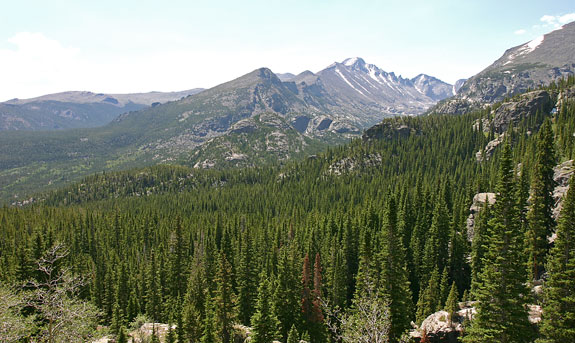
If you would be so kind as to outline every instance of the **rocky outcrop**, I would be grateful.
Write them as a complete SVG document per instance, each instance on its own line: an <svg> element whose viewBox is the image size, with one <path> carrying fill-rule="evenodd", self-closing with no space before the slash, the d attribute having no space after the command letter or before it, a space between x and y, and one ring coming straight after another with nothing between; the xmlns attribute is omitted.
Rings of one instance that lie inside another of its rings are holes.
<svg viewBox="0 0 575 343"><path fill-rule="evenodd" d="M428 316L419 327L416 327L410 331L410 336L415 339L421 339L425 337L427 342L434 343L445 342L454 343L459 342L458 338L465 332L465 326L468 326L467 322L472 321L476 313L475 305L478 303L474 301L472 302L463 302L459 303L459 310L452 320L452 324L448 322L448 312L444 311L438 311ZM528 305L528 319L530 323L535 324L541 321L542 310L540 305Z"/></svg>
<svg viewBox="0 0 575 343"><path fill-rule="evenodd" d="M382 158L380 154L376 153L377 154L369 154L359 158L346 157L330 165L328 169L327 174L334 175L340 175L355 171L364 169L376 166L382 164Z"/></svg>
<svg viewBox="0 0 575 343"><path fill-rule="evenodd" d="M447 114L464 114L469 113L481 107L479 103L474 102L464 99L454 98L450 98L445 100L441 101L436 105L429 109L426 113Z"/></svg>
<svg viewBox="0 0 575 343"><path fill-rule="evenodd" d="M490 206L494 204L496 199L496 193L491 193L485 192L487 193L478 193L474 196L472 205L469 210L470 212L469 216L467 220L467 236L469 241L473 241L475 220L478 212L483 208L485 203L489 202Z"/></svg>
<svg viewBox="0 0 575 343"><path fill-rule="evenodd" d="M366 130L362 137L363 141L377 140L384 139L389 140L397 138L405 138L411 135L416 134L422 134L419 130L413 127L411 127L405 122L401 120L393 119L395 120L387 120Z"/></svg>
<svg viewBox="0 0 575 343"><path fill-rule="evenodd" d="M556 106L558 110L559 109L569 101L573 101L574 98L575 100L575 86L572 86L572 87L565 89L558 93L557 100Z"/></svg>
<svg viewBox="0 0 575 343"><path fill-rule="evenodd" d="M555 206L553 210L553 217L557 220L560 214L562 208L562 204L563 198L569 188L569 182L575 170L574 164L574 160L569 160L557 165L554 169L554 181L556 182L556 186L553 193L553 197L555 201ZM552 236L552 242L554 239Z"/></svg>
<svg viewBox="0 0 575 343"><path fill-rule="evenodd" d="M536 115L537 111L548 112L553 106L550 95L547 91L531 91L523 94L514 99L514 100L502 103L493 113L494 117L493 118L492 124L496 132L502 133L506 131L509 125L509 124L516 123L525 118L532 115Z"/></svg>
<svg viewBox="0 0 575 343"><path fill-rule="evenodd" d="M481 150L476 153L476 158L477 162L482 162L485 160L489 160L493 153L496 147L498 146L504 141L505 133L501 133L498 137L487 143L486 147L482 150Z"/></svg>

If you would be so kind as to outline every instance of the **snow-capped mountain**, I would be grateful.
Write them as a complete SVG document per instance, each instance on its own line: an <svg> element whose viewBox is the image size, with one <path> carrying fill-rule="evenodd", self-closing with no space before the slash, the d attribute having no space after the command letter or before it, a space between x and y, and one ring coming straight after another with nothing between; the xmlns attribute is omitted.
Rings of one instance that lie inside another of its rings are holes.
<svg viewBox="0 0 575 343"><path fill-rule="evenodd" d="M336 62L316 74L306 71L289 80L295 83L300 93L306 94L303 98L308 100L308 104L320 111L335 116L343 116L354 121L362 128L370 126L380 121L385 117L397 115L415 115L423 113L426 109L438 101L451 95L452 86L433 77L422 74L413 79L404 78L392 72L387 72L372 64L368 64L361 58L356 57L347 59L340 63Z"/></svg>
<svg viewBox="0 0 575 343"><path fill-rule="evenodd" d="M465 113L482 106L500 101L507 97L512 96L551 82L575 74L575 22L571 22L558 29L520 45L507 50L501 57L488 67L476 75L467 80L454 98L443 102L430 111L445 113Z"/></svg>
<svg viewBox="0 0 575 343"><path fill-rule="evenodd" d="M423 74L420 74L410 80L413 82L415 88L421 93L436 101L438 101L452 96L456 94L455 85L451 85L431 76Z"/></svg>

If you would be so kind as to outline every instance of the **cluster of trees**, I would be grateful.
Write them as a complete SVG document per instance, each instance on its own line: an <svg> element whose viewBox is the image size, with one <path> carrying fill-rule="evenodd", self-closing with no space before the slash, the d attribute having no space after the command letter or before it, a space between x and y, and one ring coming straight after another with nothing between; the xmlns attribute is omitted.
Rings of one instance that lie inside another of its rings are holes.
<svg viewBox="0 0 575 343"><path fill-rule="evenodd" d="M25 208L9 207L0 208L0 281L10 289L43 282L36 262L61 241L70 251L60 264L71 275L84 275L86 282L76 287L70 300L99 309L99 323L107 325L118 338L126 336L125 328L142 313L154 321L175 324L170 340L181 342L230 342L243 325L251 327L253 342L338 341L359 343L358 328L373 342L401 342L412 321L420 324L430 313L447 308L453 321L460 299L479 299L476 318L466 328L466 342L568 341L573 340L574 192L568 193L557 229L552 214L553 166L572 156L572 132L561 128L575 126L575 106L566 102L551 121L545 113L520 120L506 135L506 141L491 158L478 162L475 155L495 136L495 127L484 132L474 124L489 115L489 110L462 116L433 116L390 120L412 128L412 135L354 141L313 158L283 167L203 172L180 167L159 166L140 170L94 176L81 183L50 194L44 201ZM497 203L483 209L476 221L474 240L469 243L465 224L474 193L497 191ZM28 318L44 330L51 320L38 309L20 308L8 299L5 315ZM544 307L543 322L537 327L528 322L525 304L539 301ZM532 299L527 285L548 274L544 299ZM333 170L343 160L363 168L349 168L340 175ZM555 229L558 234L552 249L547 239ZM361 162L382 159L376 167ZM26 335L45 336L39 329Z"/></svg>

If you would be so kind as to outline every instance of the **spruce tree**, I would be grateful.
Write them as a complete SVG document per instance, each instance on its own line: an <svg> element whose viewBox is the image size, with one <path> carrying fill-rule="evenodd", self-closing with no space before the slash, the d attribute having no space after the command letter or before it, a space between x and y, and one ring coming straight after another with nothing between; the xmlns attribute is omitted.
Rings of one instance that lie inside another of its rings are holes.
<svg viewBox="0 0 575 343"><path fill-rule="evenodd" d="M299 278L299 259L296 259L296 253L293 247L290 246L281 248L278 259L277 274L275 281L274 297L272 297L274 313L280 322L280 331L283 342L287 339L289 329L294 325L298 325L300 321L302 309L301 304L301 284Z"/></svg>
<svg viewBox="0 0 575 343"><path fill-rule="evenodd" d="M257 273L255 269L254 252L252 248L251 235L245 231L242 236L240 256L238 271L238 318L241 323L250 326L250 319L254 311L254 305L257 294Z"/></svg>
<svg viewBox="0 0 575 343"><path fill-rule="evenodd" d="M439 273L434 269L426 287L421 289L419 299L417 305L416 322L420 324L424 320L431 314L437 311L439 306L440 297L439 290Z"/></svg>
<svg viewBox="0 0 575 343"><path fill-rule="evenodd" d="M300 339L299 338L299 334L294 324L292 326L289 332L287 340L287 343L299 343Z"/></svg>
<svg viewBox="0 0 575 343"><path fill-rule="evenodd" d="M214 300L216 319L216 326L218 341L225 343L230 343L232 340L233 322L235 318L235 297L232 286L232 268L226 257L226 255L222 253L220 257L218 272L216 276L216 281L217 287Z"/></svg>
<svg viewBox="0 0 575 343"><path fill-rule="evenodd" d="M166 336L165 343L176 343L176 337L175 330L172 329L172 325L170 324L168 324L168 328Z"/></svg>
<svg viewBox="0 0 575 343"><path fill-rule="evenodd" d="M533 174L531 188L531 205L527 214L528 229L527 236L527 246L529 258L529 265L532 279L538 279L543 271L547 252L549 247L547 238L554 231L555 223L552 212L554 206L553 191L555 186L555 182L553 178L556 161L553 132L549 120L546 120L542 126L538 135L536 160L533 170Z"/></svg>
<svg viewBox="0 0 575 343"><path fill-rule="evenodd" d="M202 319L206 315L205 311L206 305L206 288L207 284L204 269L205 266L201 249L197 246L190 270L186 294L182 308L182 315L183 327L187 340L183 341L198 342L202 335L204 322Z"/></svg>
<svg viewBox="0 0 575 343"><path fill-rule="evenodd" d="M384 245L378 256L381 271L380 282L381 293L389 302L391 322L390 333L390 338L392 342L398 340L401 336L410 326L410 322L412 318L413 308L412 298L406 264L406 256L401 237L399 236L397 220L397 206L394 198L390 196L387 202L383 224L383 232L382 241Z"/></svg>
<svg viewBox="0 0 575 343"><path fill-rule="evenodd" d="M448 274L446 268L444 268L442 273L441 278L439 289L439 293L440 297L438 304L438 307L441 308L445 305L450 291Z"/></svg>
<svg viewBox="0 0 575 343"><path fill-rule="evenodd" d="M271 343L273 340L278 338L279 332L278 334L279 321L272 311L271 300L272 293L271 292L271 282L262 274L260 285L258 289L258 297L256 307L256 311L251 319L253 329L251 338L251 342L256 343Z"/></svg>
<svg viewBox="0 0 575 343"><path fill-rule="evenodd" d="M543 312L540 332L543 337L537 342L544 343L575 342L575 188L575 176L570 179L570 188L564 200L557 230L557 236L554 242L554 246L551 250L547 265L547 270L550 277L544 286L544 297Z"/></svg>
<svg viewBox="0 0 575 343"><path fill-rule="evenodd" d="M201 339L201 343L218 343L222 341L217 337L217 332L216 324L217 318L216 316L215 305L208 291L205 302L205 313L203 327L203 331Z"/></svg>
<svg viewBox="0 0 575 343"><path fill-rule="evenodd" d="M487 199L485 199L482 209L476 217L474 228L474 232L471 250L471 293L473 298L481 283L481 273L483 269L483 265L486 252L488 249L489 220L491 219L491 208Z"/></svg>
<svg viewBox="0 0 575 343"><path fill-rule="evenodd" d="M526 270L523 257L523 238L520 231L519 210L517 205L514 181L515 177L512 163L510 143L508 139L504 144L500 161L499 174L497 186L497 198L494 208L494 217L490 223L489 242L489 249L486 254L484 268L481 274L482 283L475 294L478 301L476 314L466 337L463 342L500 342L505 343L529 341L531 332L526 307L526 299L528 291L524 284Z"/></svg>
<svg viewBox="0 0 575 343"><path fill-rule="evenodd" d="M155 251L152 251L150 259L146 283L147 281L146 308L146 312L155 322L159 321L161 313L161 286L158 279L158 272L156 262L156 256Z"/></svg>
<svg viewBox="0 0 575 343"><path fill-rule="evenodd" d="M448 317L449 325L451 326L454 318L457 314L458 309L459 311L458 298L458 293L457 288L455 282L453 282L446 302L445 309L448 313Z"/></svg>
<svg viewBox="0 0 575 343"><path fill-rule="evenodd" d="M125 327L121 327L119 331L119 333L116 340L116 343L128 343L128 340Z"/></svg>

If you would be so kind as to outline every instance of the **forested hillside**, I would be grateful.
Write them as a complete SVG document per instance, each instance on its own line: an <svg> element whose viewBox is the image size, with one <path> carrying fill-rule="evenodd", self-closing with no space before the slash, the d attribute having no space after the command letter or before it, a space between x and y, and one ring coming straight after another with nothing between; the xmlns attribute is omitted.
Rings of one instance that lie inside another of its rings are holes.
<svg viewBox="0 0 575 343"><path fill-rule="evenodd" d="M71 276L84 276L69 301L94 307L90 313L100 313L98 319L60 316L52 321L43 307L15 302L4 306L3 322L20 329L5 331L23 338L57 333L51 325L65 321L107 325L110 334L125 340L125 331L136 319L177 325L167 336L173 342L229 342L245 334L244 326L251 327L251 342L296 342L300 338L310 342L356 342L354 334L377 335L392 342L414 340L404 334L436 311L447 310L452 334L467 342L567 342L575 340L574 326L575 192L570 191L562 204L562 213L556 221L554 167L573 158L575 124L574 77L538 91L547 93L551 104L529 111L514 113L525 98L518 96L502 104L461 116L400 117L386 120L349 144L282 166L207 171L175 166L157 166L128 171L93 175L72 186L38 196L31 205L0 208L0 289L15 298L43 290L49 294L59 294L44 284L51 280L36 269L54 260L52 276L68 269ZM482 205L471 232L468 227L469 210L476 193L496 192L494 205ZM541 322L529 322L527 305L543 306ZM458 314L460 301L470 301L476 314L465 317ZM438 338L423 330L411 335L424 342ZM50 261L45 251L59 254L55 247L69 251ZM71 282L67 278L54 279L55 290ZM531 288L542 283L543 291L533 293ZM88 328L76 336L88 337Z"/></svg>

